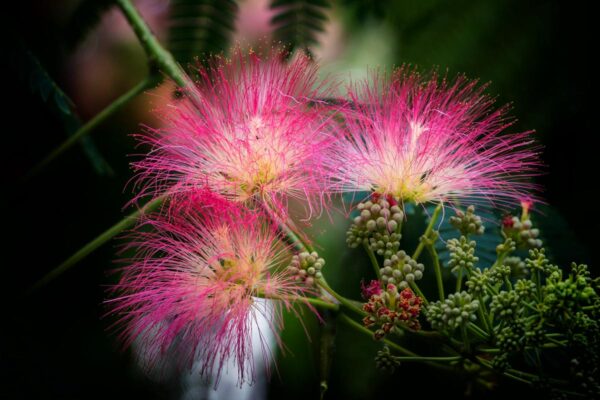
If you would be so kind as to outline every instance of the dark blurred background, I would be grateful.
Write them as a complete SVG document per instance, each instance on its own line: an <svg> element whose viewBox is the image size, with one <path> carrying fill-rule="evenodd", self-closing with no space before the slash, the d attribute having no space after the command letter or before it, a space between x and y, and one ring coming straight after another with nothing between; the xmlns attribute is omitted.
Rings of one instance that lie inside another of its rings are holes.
<svg viewBox="0 0 600 400"><path fill-rule="evenodd" d="M158 383L140 372L128 351L120 351L115 335L107 330L110 322L102 318L105 286L111 283L116 241L104 246L64 275L30 296L23 295L27 288L89 240L131 211L122 208L132 195L129 165L136 150L130 134L137 132L141 123L156 124L148 110L169 98L172 89L164 85L139 97L96 129L84 144L73 148L33 177L25 178L30 169L74 129L142 79L148 73L143 51L116 8L103 13L99 23L79 40L69 39L78 0L22 1L2 12L4 66L3 145L2 168L5 177L1 202L7 224L3 224L2 303L0 345L0 398L114 399L129 398L180 398L185 391L182 382ZM492 82L489 90L501 103L512 102L518 121L513 130L533 130L544 147L543 158L548 169L538 182L545 187L544 197L548 204L537 217L542 227L547 226L547 241L556 262L567 265L571 260L589 264L597 274L598 253L593 252L599 225L597 212L597 77L592 57L596 50L596 17L586 1L442 1L398 1L337 0L326 13L329 19L312 50L326 71L356 78L364 74L367 66L390 66L408 62L426 69L433 66ZM395 397L443 394L447 397L503 397L520 388L506 381L490 395L456 377L409 363L390 377L374 369L375 344L340 326L328 398L359 399L377 398L391 392ZM283 334L289 348L267 390L270 398L302 399L318 397L317 349L318 323L310 317L307 323L312 343L292 317ZM328 262L327 277L344 294L355 297L362 272L355 265L363 259L344 247L344 222L334 229L328 222L317 226ZM271 34L267 1L240 1L233 39L251 42ZM162 41L168 41L169 1L141 0L135 2ZM73 109L67 118L64 109ZM55 94L58 87L66 95Z"/></svg>

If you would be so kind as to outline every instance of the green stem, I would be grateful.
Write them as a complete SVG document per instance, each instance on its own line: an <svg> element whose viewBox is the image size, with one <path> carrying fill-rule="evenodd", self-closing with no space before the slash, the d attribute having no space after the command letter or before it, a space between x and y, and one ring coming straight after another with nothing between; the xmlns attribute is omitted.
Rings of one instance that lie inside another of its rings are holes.
<svg viewBox="0 0 600 400"><path fill-rule="evenodd" d="M418 356L414 357L406 356L400 356L396 357L399 361L425 361L448 362L459 361L463 358L460 356Z"/></svg>
<svg viewBox="0 0 600 400"><path fill-rule="evenodd" d="M503 375L513 378L515 376L527 381L527 383L531 383L533 379L534 380L538 379L539 376L522 371L514 369L508 368ZM494 371L494 369L491 363L487 360L478 356L476 357L480 364ZM550 382L561 385L567 385L569 382L560 379L548 378ZM511 375L510 377L507 373Z"/></svg>
<svg viewBox="0 0 600 400"><path fill-rule="evenodd" d="M502 352L502 350L498 348L478 348L477 351L482 353L486 353L493 354ZM559 345L552 343L545 343L540 346L540 348L553 348L562 347L562 345L563 344ZM524 348L528 350L530 349L534 349L536 347L527 346Z"/></svg>
<svg viewBox="0 0 600 400"><path fill-rule="evenodd" d="M440 362L451 362L460 360L461 356L439 357L423 357L401 346L394 342L387 339L383 339L382 342L386 344L386 345L400 353L405 355L407 361L411 361L422 362L426 364L440 369L449 370L449 366L437 364ZM355 321L346 315L342 313L337 316L338 318L357 331L373 339L373 332L361 324Z"/></svg>
<svg viewBox="0 0 600 400"><path fill-rule="evenodd" d="M37 174L42 169L75 144L90 133L103 122L144 91L156 85L159 81L159 77L150 76L139 83L117 99L105 108L85 124L79 128L76 132L50 153L41 161L31 169L27 176L30 177Z"/></svg>
<svg viewBox="0 0 600 400"><path fill-rule="evenodd" d="M438 290L439 298L442 302L445 298L443 283L442 272L438 254L433 243L427 239L424 239L429 241L426 245L427 248L432 260L434 268Z"/></svg>
<svg viewBox="0 0 600 400"><path fill-rule="evenodd" d="M478 309L478 311L479 317L482 322L484 328L488 335L491 335L491 330L488 323L487 318L484 313L481 304Z"/></svg>
<svg viewBox="0 0 600 400"><path fill-rule="evenodd" d="M357 322L345 314L341 313L338 317L345 322L350 326L359 332L367 335L373 339L373 332L369 329L363 325ZM387 339L383 339L383 342L400 353L412 357L419 357L417 354Z"/></svg>
<svg viewBox="0 0 600 400"><path fill-rule="evenodd" d="M479 318L481 319L485 329L490 337L492 336L493 332L493 331L490 319L489 321L489 316L486 305L485 305L482 294L478 296L479 304Z"/></svg>
<svg viewBox="0 0 600 400"><path fill-rule="evenodd" d="M404 332L406 332L413 335L420 336L424 338L435 339L439 340L440 339L445 339L446 337L437 331L414 330L410 328L404 324L399 324L397 329L401 329Z"/></svg>
<svg viewBox="0 0 600 400"><path fill-rule="evenodd" d="M382 277L379 265L375 255L373 251L369 245L363 243L363 246L368 255L375 272L377 278L380 282Z"/></svg>
<svg viewBox="0 0 600 400"><path fill-rule="evenodd" d="M537 298L538 302L541 302L542 300L542 286L540 270L538 269L536 269L536 271L535 275L537 278L536 282L535 282L537 289Z"/></svg>
<svg viewBox="0 0 600 400"><path fill-rule="evenodd" d="M308 297L296 296L267 295L261 292L256 293L256 297L267 299L275 300L292 301L302 303L308 303L316 307L334 311L339 311L339 305L334 303L329 302L321 299Z"/></svg>
<svg viewBox="0 0 600 400"><path fill-rule="evenodd" d="M186 86L188 79L173 57L158 41L146 23L130 0L115 0L119 7L138 38L148 58L151 65L155 65L177 83L181 87Z"/></svg>
<svg viewBox="0 0 600 400"><path fill-rule="evenodd" d="M566 341L560 341L546 335L546 338L551 342L556 345L560 347L565 347L568 342Z"/></svg>
<svg viewBox="0 0 600 400"><path fill-rule="evenodd" d="M456 285L456 291L457 293L461 291L462 283L463 272L463 268L459 268Z"/></svg>
<svg viewBox="0 0 600 400"><path fill-rule="evenodd" d="M466 353L470 353L470 342L467 333L467 328L464 324L461 328L461 334L465 348Z"/></svg>
<svg viewBox="0 0 600 400"><path fill-rule="evenodd" d="M433 213L430 221L425 231L423 236L427 238L431 233L436 222L442 209L442 204L439 204L435 209ZM425 244L421 240L412 256L412 259L417 260L424 248Z"/></svg>
<svg viewBox="0 0 600 400"><path fill-rule="evenodd" d="M587 311L593 310L597 308L600 308L600 304L596 305L585 306L581 307L582 310L586 310Z"/></svg>
<svg viewBox="0 0 600 400"><path fill-rule="evenodd" d="M134 212L130 214L91 241L62 263L57 267L49 272L28 290L28 295L42 287L65 272L102 245L124 230L129 228L135 224L140 216L146 213L153 211L163 203L164 198L160 197L153 200Z"/></svg>
<svg viewBox="0 0 600 400"><path fill-rule="evenodd" d="M486 340L488 339L488 333L484 331L478 326L475 324L471 322L469 322L466 328L467 329L481 339Z"/></svg>
<svg viewBox="0 0 600 400"><path fill-rule="evenodd" d="M324 322L321 328L320 343L320 398L323 400L328 389L328 382L335 349L336 328L335 313L325 312L323 316Z"/></svg>
<svg viewBox="0 0 600 400"><path fill-rule="evenodd" d="M365 312L354 304L348 299L342 296L335 291L329 286L324 278L321 278L316 281L319 286L320 286L327 292L337 300L345 307L361 315L361 316L365 316L366 314Z"/></svg>

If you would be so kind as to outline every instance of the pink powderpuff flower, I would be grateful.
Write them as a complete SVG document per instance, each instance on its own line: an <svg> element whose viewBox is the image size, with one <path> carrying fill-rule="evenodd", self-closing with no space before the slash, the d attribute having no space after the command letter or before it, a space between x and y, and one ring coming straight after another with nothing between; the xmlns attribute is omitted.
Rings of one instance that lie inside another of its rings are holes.
<svg viewBox="0 0 600 400"><path fill-rule="evenodd" d="M277 343L282 345L276 333L282 328L282 307L293 309L290 296L308 295L306 287L297 282L284 266L290 259L288 250L279 240L278 234L260 213L250 211L208 193L194 193L179 207L174 205L168 215L150 216L132 235L132 241L127 248L135 248L137 252L130 264L123 268L121 281L111 290L111 299L107 301L111 314L117 317L116 326L122 326L121 338L126 347L134 343L141 345L143 365L149 370L160 369L165 356L182 368L191 368L194 362L199 364L202 376L215 379L215 388L218 383L224 363L230 359L238 368L238 383L254 379L254 363L251 342L252 332L257 326L256 319L259 313L267 317ZM272 357L269 346L264 339L261 348L267 368ZM258 302L257 297L277 298L272 306L263 301Z"/></svg>
<svg viewBox="0 0 600 400"><path fill-rule="evenodd" d="M316 212L321 212L327 186L323 157L333 141L331 130L335 127L327 110L317 99L326 95L329 89L317 82L317 67L308 57L299 55L287 62L283 51L273 50L263 56L252 52L245 54L237 47L231 59L216 58L211 68L198 68L199 81L184 90L186 99L172 102L160 113L165 125L161 128L147 130L140 140L151 145L151 150L144 159L133 164L138 173L138 182L144 187L140 195L175 194L206 187L232 201L244 203L258 200L274 209L280 215L285 215L290 197L300 199L307 208L308 219Z"/></svg>
<svg viewBox="0 0 600 400"><path fill-rule="evenodd" d="M372 72L370 79L349 87L350 104L344 111L346 130L344 137L337 143L331 156L331 162L336 168L333 178L336 192L367 191L396 197L401 202L467 202L475 204L511 204L538 188L528 180L537 174L540 164L537 147L533 144L532 132L506 133L505 129L514 122L507 116L508 106L494 109L494 99L483 93L486 87L459 75L455 80L439 79L434 71L428 80L413 69L403 67L388 76Z"/></svg>

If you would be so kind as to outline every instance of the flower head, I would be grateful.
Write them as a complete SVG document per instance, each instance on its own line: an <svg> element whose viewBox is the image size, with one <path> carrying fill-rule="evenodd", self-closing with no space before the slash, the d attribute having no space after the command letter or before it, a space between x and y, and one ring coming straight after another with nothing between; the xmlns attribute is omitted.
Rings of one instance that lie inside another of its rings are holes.
<svg viewBox="0 0 600 400"><path fill-rule="evenodd" d="M114 289L115 297L108 302L112 313L118 316L120 324L125 326L122 335L126 345L141 342L149 368L165 353L179 360L182 367L190 367L194 361L200 363L202 375L216 377L216 385L225 361L232 359L238 367L240 383L254 376L250 331L257 328L253 316L256 312L268 315L275 337L282 323L281 304L291 307L285 299L307 289L283 268L288 260L286 247L279 246L278 235L260 214L240 208L211 194L201 194L196 200L203 208L194 210L188 198L178 212L170 212L168 217L160 216L150 217L143 228L134 234L133 246L138 249L132 263L125 267L120 282ZM284 300L278 302L271 314L265 307L265 302L256 302L256 297L272 297ZM261 343L265 361L270 359L269 344Z"/></svg>
<svg viewBox="0 0 600 400"><path fill-rule="evenodd" d="M372 74L371 79L348 88L353 105L345 108L346 133L333 152L331 161L335 167L334 177L338 191L367 191L394 196L401 201L418 203L467 200L471 203L491 200L501 203L520 199L535 187L526 180L536 173L539 162L535 149L531 147L531 132L508 134L503 132L512 122L506 117L507 107L493 109L494 100L483 93L484 87L459 75L452 83L445 79L440 81L434 72L429 80L407 68L401 68L390 76Z"/></svg>
<svg viewBox="0 0 600 400"><path fill-rule="evenodd" d="M314 100L324 94L324 86L317 84L317 68L307 57L300 55L286 63L282 53L274 50L264 57L252 52L246 55L238 48L230 60L217 59L211 68L198 70L199 81L188 86L185 99L170 103L162 114L164 126L158 129L149 129L142 139L153 147L148 155L133 166L141 173L137 176L144 189L141 194L179 193L206 187L232 201L245 203L258 199L280 211L285 211L290 197L305 201L309 214L320 209L326 187L323 158L332 141L330 117Z"/></svg>

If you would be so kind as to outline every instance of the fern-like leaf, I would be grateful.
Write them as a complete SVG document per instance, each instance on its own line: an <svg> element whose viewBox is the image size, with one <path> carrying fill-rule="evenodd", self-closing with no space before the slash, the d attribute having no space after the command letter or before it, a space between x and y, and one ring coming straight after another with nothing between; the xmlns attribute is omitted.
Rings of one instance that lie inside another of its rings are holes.
<svg viewBox="0 0 600 400"><path fill-rule="evenodd" d="M16 75L29 86L31 92L39 97L57 116L62 123L68 135L74 134L81 126L81 122L74 109L74 105L72 101L55 82L33 53L21 46L10 58ZM97 173L101 175L110 175L114 172L99 152L97 148L90 137L84 137L81 143L86 155L90 161Z"/></svg>
<svg viewBox="0 0 600 400"><path fill-rule="evenodd" d="M173 0L170 12L169 49L177 61L186 66L197 57L201 60L205 60L207 56L225 51L229 45L231 35L234 29L238 6L234 0Z"/></svg>
<svg viewBox="0 0 600 400"><path fill-rule="evenodd" d="M300 49L310 55L310 47L317 43L317 33L324 31L324 25L327 20L325 10L330 7L330 2L326 0L274 0L271 4L271 8L276 12L271 21L275 29L274 34L274 38L279 41L291 51L295 49Z"/></svg>

